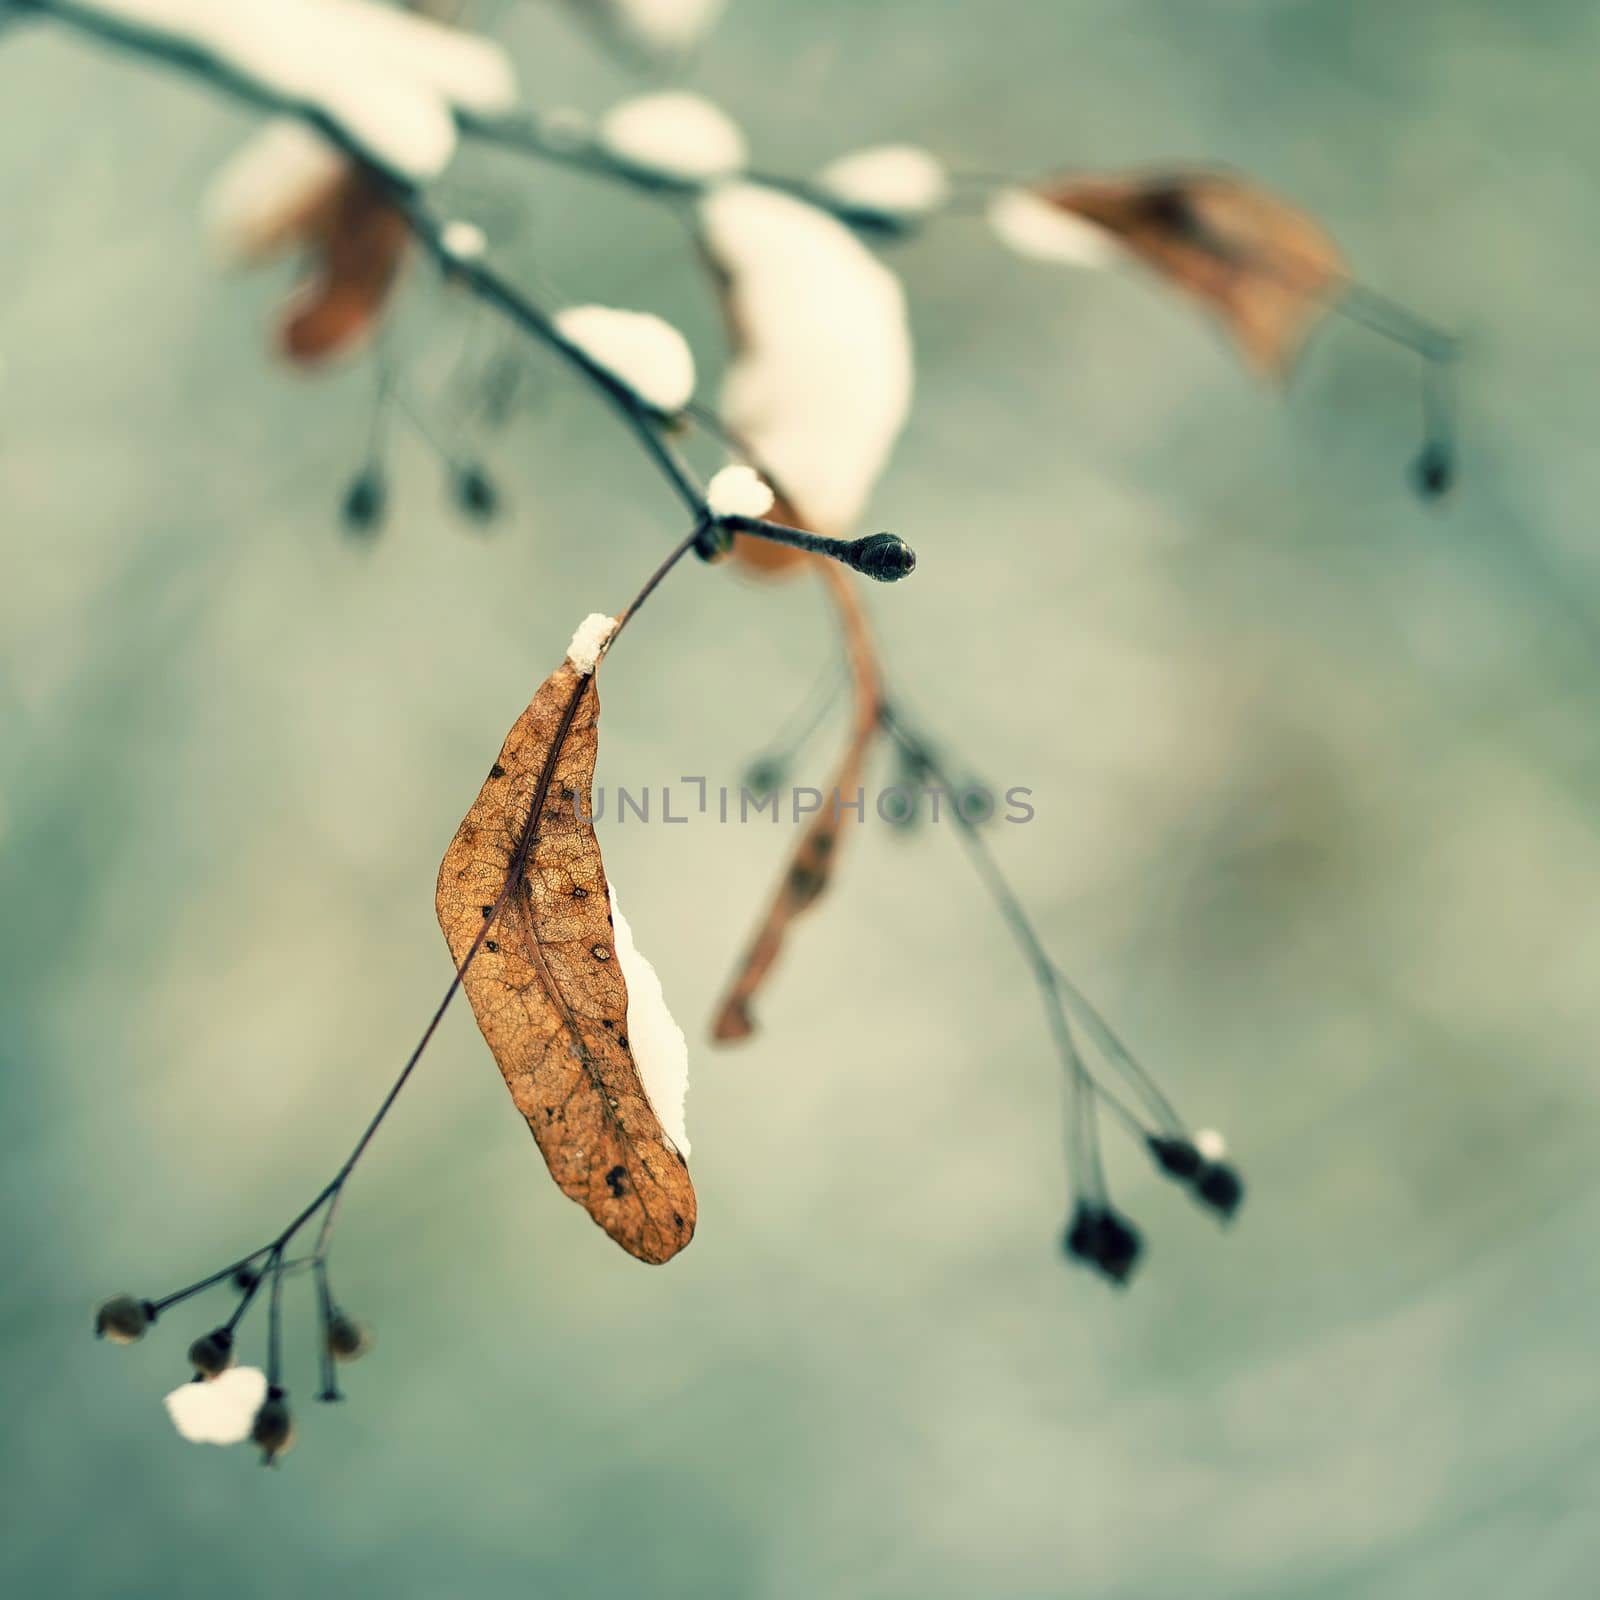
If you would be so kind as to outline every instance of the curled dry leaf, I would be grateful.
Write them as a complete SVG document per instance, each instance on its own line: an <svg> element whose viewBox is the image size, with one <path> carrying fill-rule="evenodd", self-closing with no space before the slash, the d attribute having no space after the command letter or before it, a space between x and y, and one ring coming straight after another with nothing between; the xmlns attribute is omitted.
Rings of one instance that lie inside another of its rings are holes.
<svg viewBox="0 0 1600 1600"><path fill-rule="evenodd" d="M482 1033L560 1188L629 1253L646 1262L663 1263L687 1245L695 1229L696 1199L684 1159L665 1133L645 1091L627 1036L628 996L610 915L608 886L592 822L592 784L598 745L598 694L593 673L581 673L568 661L547 679L509 733L484 785L443 858L437 885L436 911ZM472 960L467 960L515 869L516 882Z"/></svg>
<svg viewBox="0 0 1600 1600"><path fill-rule="evenodd" d="M207 202L212 236L219 253L228 260L250 265L298 248L307 254L310 272L285 309L278 332L278 346L289 359L308 365L350 349L368 333L382 314L404 258L408 236L407 225L377 176L357 166L317 132L289 119L275 119L243 146L219 173Z"/></svg>
<svg viewBox="0 0 1600 1600"><path fill-rule="evenodd" d="M822 806L805 829L759 927L732 978L713 1022L713 1037L721 1043L748 1039L756 1030L750 1007L781 953L791 922L820 899L830 882L840 854L844 812L836 801L853 797L861 787L866 759L880 726L882 693L876 655L854 579L832 562L809 555L804 558L816 566L838 608L853 688L853 716L849 739Z"/></svg>
<svg viewBox="0 0 1600 1600"><path fill-rule="evenodd" d="M1290 371L1306 337L1348 282L1345 260L1330 236L1303 212L1251 182L1226 172L1158 173L1097 177L1070 176L1039 186L1040 198L1107 231L1135 258L1219 315L1253 368L1269 376L1284 377Z"/></svg>
<svg viewBox="0 0 1600 1600"><path fill-rule="evenodd" d="M756 186L730 183L701 201L702 245L717 280L734 355L721 400L724 423L778 499L768 514L773 520L834 537L849 535L906 419L913 385L913 357L903 292L898 281L841 222L810 205ZM848 743L820 810L809 822L713 1022L714 1038L726 1043L754 1033L751 1006L783 948L791 922L821 898L831 880L842 840L843 809L837 802L860 789L866 758L878 729L882 702L876 661L855 581L831 561L742 534L734 540L734 558L760 574L787 574L809 565L826 585L839 611L854 688L854 716Z"/></svg>
<svg viewBox="0 0 1600 1600"><path fill-rule="evenodd" d="M349 159L324 136L301 121L282 117L271 119L226 161L212 181L206 200L207 223L213 246L220 259L232 264L251 265L271 259L307 238L320 211L327 206L349 169Z"/></svg>
<svg viewBox="0 0 1600 1600"><path fill-rule="evenodd" d="M405 255L409 235L405 218L395 206L380 178L364 169L350 167L303 220L301 238L311 254L311 275L286 308L278 332L281 353L298 364L314 364L352 349L370 333L383 313Z"/></svg>

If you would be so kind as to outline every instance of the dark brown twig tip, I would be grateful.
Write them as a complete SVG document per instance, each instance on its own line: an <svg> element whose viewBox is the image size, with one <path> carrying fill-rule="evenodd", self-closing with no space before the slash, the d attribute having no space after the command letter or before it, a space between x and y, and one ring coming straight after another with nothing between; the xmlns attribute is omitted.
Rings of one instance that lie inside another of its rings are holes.
<svg viewBox="0 0 1600 1600"><path fill-rule="evenodd" d="M915 569L917 560L914 550L896 534L884 532L859 538L847 547L846 564L867 576L881 582L894 582L906 577Z"/></svg>
<svg viewBox="0 0 1600 1600"><path fill-rule="evenodd" d="M733 514L706 519L709 525L828 557L881 582L897 581L915 569L916 557L912 548L896 535L884 532L849 541L841 540L751 516Z"/></svg>

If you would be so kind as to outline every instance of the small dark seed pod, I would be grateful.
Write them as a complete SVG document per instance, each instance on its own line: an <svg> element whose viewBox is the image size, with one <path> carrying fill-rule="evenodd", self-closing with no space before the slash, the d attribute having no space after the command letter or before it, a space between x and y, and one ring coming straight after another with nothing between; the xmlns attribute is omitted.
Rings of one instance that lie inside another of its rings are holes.
<svg viewBox="0 0 1600 1600"><path fill-rule="evenodd" d="M268 1465L289 1449L294 1441L294 1423L283 1389L274 1386L269 1391L252 1424L251 1441L261 1450L263 1462Z"/></svg>
<svg viewBox="0 0 1600 1600"><path fill-rule="evenodd" d="M1100 1231L1100 1211L1086 1202L1078 1202L1062 1238L1062 1249L1068 1256L1092 1265L1098 1262Z"/></svg>
<svg viewBox="0 0 1600 1600"><path fill-rule="evenodd" d="M227 1369L234 1359L233 1338L232 1331L225 1327L221 1327L196 1339L189 1348L188 1358L198 1374L206 1378L215 1377Z"/></svg>
<svg viewBox="0 0 1600 1600"><path fill-rule="evenodd" d="M1101 1271L1110 1280L1120 1285L1127 1283L1142 1253L1143 1245L1139 1231L1127 1220L1108 1210L1102 1215L1098 1264Z"/></svg>
<svg viewBox="0 0 1600 1600"><path fill-rule="evenodd" d="M1454 482L1455 470L1452 454L1446 447L1438 444L1429 444L1418 454L1412 465L1412 482L1418 495L1426 499L1437 499L1448 493Z"/></svg>
<svg viewBox="0 0 1600 1600"><path fill-rule="evenodd" d="M1093 1267L1109 1280L1120 1285L1127 1282L1142 1252L1142 1239L1135 1226L1110 1209L1079 1201L1063 1237L1063 1249L1067 1255Z"/></svg>
<svg viewBox="0 0 1600 1600"><path fill-rule="evenodd" d="M755 796L763 798L775 791L786 775L785 763L769 759L758 759L750 765L743 777L743 786Z"/></svg>
<svg viewBox="0 0 1600 1600"><path fill-rule="evenodd" d="M888 582L898 581L913 571L916 565L916 554L905 541L891 533L884 532L857 539L849 546L848 565L877 581Z"/></svg>
<svg viewBox="0 0 1600 1600"><path fill-rule="evenodd" d="M346 530L352 534L371 535L381 528L387 505L387 488L381 469L373 466L360 473L347 488L341 509L341 519Z"/></svg>
<svg viewBox="0 0 1600 1600"><path fill-rule="evenodd" d="M326 1342L329 1353L338 1361L352 1361L365 1354L371 1345L371 1338L366 1328L360 1323L341 1312L335 1312L329 1319L326 1330Z"/></svg>
<svg viewBox="0 0 1600 1600"><path fill-rule="evenodd" d="M1195 1192L1200 1201L1225 1218L1231 1217L1237 1210L1243 1199L1244 1187L1241 1177L1231 1165L1222 1162L1206 1163L1194 1181Z"/></svg>
<svg viewBox="0 0 1600 1600"><path fill-rule="evenodd" d="M247 1293L253 1289L259 1280L259 1274L250 1266L241 1266L233 1272L231 1280L233 1288L241 1293Z"/></svg>
<svg viewBox="0 0 1600 1600"><path fill-rule="evenodd" d="M140 1339L157 1317L151 1302L120 1294L105 1301L96 1309L95 1322L96 1336L118 1344L130 1344Z"/></svg>
<svg viewBox="0 0 1600 1600"><path fill-rule="evenodd" d="M880 799L880 813L889 825L899 831L909 832L920 824L921 814L917 795L912 785L902 782L894 784ZM889 794L895 794L897 803L885 813L881 810L883 799Z"/></svg>
<svg viewBox="0 0 1600 1600"><path fill-rule="evenodd" d="M458 507L475 521L486 522L493 519L499 509L500 499L498 490L486 471L477 463L470 463L458 469L453 478L453 494Z"/></svg>
<svg viewBox="0 0 1600 1600"><path fill-rule="evenodd" d="M1198 1149L1187 1139L1152 1135L1147 1138L1147 1145L1160 1168L1175 1179L1186 1182L1193 1179L1204 1165L1204 1159Z"/></svg>

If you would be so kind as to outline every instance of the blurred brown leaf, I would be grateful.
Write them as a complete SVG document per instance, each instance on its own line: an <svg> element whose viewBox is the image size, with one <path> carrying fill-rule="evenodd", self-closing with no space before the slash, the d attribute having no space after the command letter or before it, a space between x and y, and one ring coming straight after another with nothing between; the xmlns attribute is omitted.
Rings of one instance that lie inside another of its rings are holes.
<svg viewBox="0 0 1600 1600"><path fill-rule="evenodd" d="M438 878L436 910L453 958L461 966L503 890L526 829L535 826L524 872L461 980L479 1025L558 1185L629 1253L646 1262L666 1262L690 1241L696 1221L696 1199L684 1160L665 1133L647 1097L627 1037L628 992L616 954L605 872L590 816L600 708L595 680L565 663L547 679L509 733L494 766L445 855Z"/></svg>
<svg viewBox="0 0 1600 1600"><path fill-rule="evenodd" d="M1329 235L1304 213L1246 179L1223 172L1161 173L1097 177L1071 176L1041 185L1036 192L1046 201L1105 229L1142 263L1217 313L1237 341L1251 367L1280 379L1289 373L1306 337L1348 281L1345 259Z"/></svg>
<svg viewBox="0 0 1600 1600"><path fill-rule="evenodd" d="M311 255L311 275L296 292L280 321L278 340L281 353L297 364L312 365L353 349L372 331L385 309L405 255L409 237L408 225L378 176L354 166L295 222L296 233Z"/></svg>
<svg viewBox="0 0 1600 1600"><path fill-rule="evenodd" d="M748 1039L756 1030L750 1007L779 957L792 920L818 902L829 884L839 856L843 810L835 807L835 798L852 799L862 782L866 758L880 727L882 692L876 654L854 578L831 561L807 554L803 559L816 568L838 608L853 688L854 713L849 739L820 811L808 823L753 939L732 978L713 1022L713 1037L721 1043Z"/></svg>

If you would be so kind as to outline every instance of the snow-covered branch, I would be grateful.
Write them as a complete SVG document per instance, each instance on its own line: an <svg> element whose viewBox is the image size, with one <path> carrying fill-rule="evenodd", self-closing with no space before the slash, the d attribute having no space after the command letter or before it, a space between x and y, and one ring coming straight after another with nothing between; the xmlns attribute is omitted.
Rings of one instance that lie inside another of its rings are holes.
<svg viewBox="0 0 1600 1600"><path fill-rule="evenodd" d="M478 231L443 219L426 200L422 185L441 171L454 151L458 129L474 132L491 125L481 119L508 106L514 97L514 72L498 46L369 0L235 0L223 7L206 0L12 0L23 11L48 16L126 51L176 68L232 96L312 129L380 185L389 205L444 274L554 353L606 398L694 518L709 529L725 520L708 504L705 487L674 444L667 425L690 413L694 381L693 359L677 331L653 316L601 307L578 307L552 313L485 261ZM234 174L221 208L246 249L274 235L270 186L286 177L280 151L275 164L261 160ZM810 547L882 579L901 576L915 560L901 542L863 554L860 545L825 539ZM330 177L325 163L302 146L291 153L292 183L314 187ZM797 530L744 517L739 530L792 545Z"/></svg>

